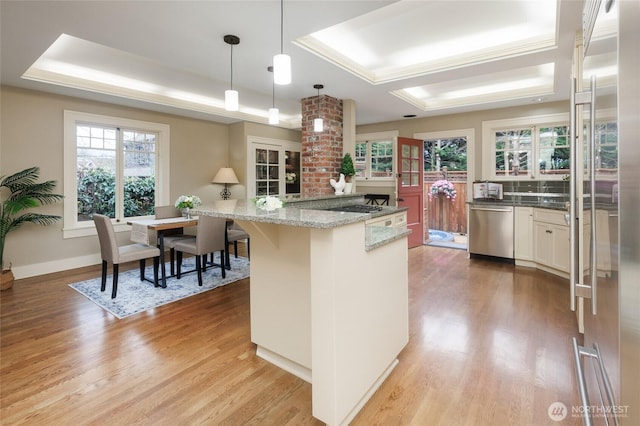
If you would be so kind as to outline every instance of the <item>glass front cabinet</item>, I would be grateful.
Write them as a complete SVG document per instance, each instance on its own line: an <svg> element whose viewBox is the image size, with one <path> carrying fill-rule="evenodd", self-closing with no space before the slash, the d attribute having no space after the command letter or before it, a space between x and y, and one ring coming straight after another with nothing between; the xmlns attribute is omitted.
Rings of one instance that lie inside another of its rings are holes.
<svg viewBox="0 0 640 426"><path fill-rule="evenodd" d="M249 146L248 182L249 186L248 191L249 198L261 197L266 195L277 196L299 194L301 190L301 148L300 143L285 141L252 141Z"/></svg>

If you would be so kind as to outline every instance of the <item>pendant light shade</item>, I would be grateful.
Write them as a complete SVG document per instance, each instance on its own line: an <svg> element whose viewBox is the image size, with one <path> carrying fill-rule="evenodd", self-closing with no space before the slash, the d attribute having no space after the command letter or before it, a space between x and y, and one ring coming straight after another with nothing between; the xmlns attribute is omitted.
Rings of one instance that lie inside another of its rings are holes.
<svg viewBox="0 0 640 426"><path fill-rule="evenodd" d="M291 59L289 55L284 54L283 49L283 0L281 0L280 28L281 44L280 54L274 55L273 61L274 83L280 85L287 85L291 83L292 76L291 75Z"/></svg>
<svg viewBox="0 0 640 426"><path fill-rule="evenodd" d="M225 109L228 111L238 111L239 107L239 96L237 91L236 90L232 90L230 89L225 91Z"/></svg>
<svg viewBox="0 0 640 426"><path fill-rule="evenodd" d="M230 66L230 89L225 91L225 109L228 111L238 111L239 107L239 96L237 91L233 89L233 46L238 45L240 41L239 37L232 35L225 35L223 39L225 43L229 44L231 49Z"/></svg>
<svg viewBox="0 0 640 426"><path fill-rule="evenodd" d="M270 108L269 109L269 124L279 124L279 109L274 107Z"/></svg>
<svg viewBox="0 0 640 426"><path fill-rule="evenodd" d="M274 80L275 84L282 85L287 85L291 83L291 60L289 56L285 54L276 54L273 59L274 69Z"/></svg>
<svg viewBox="0 0 640 426"><path fill-rule="evenodd" d="M314 132L321 132L324 130L323 127L323 119L320 117L313 119L314 128ZM321 110L320 107L320 91L324 86L321 84L316 84L313 86L318 92L318 105L319 115Z"/></svg>

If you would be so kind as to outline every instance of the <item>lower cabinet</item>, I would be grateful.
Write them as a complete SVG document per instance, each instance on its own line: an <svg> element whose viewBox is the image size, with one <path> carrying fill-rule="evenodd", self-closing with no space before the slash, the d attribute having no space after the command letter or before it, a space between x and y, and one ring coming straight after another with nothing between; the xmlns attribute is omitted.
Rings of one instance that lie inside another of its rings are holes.
<svg viewBox="0 0 640 426"><path fill-rule="evenodd" d="M564 217L565 213L561 211L556 211L545 209L534 209L533 222L534 258L534 262L565 273L569 273L570 267L570 231Z"/></svg>
<svg viewBox="0 0 640 426"><path fill-rule="evenodd" d="M534 247L533 226L533 207L520 207L516 206L515 208L514 227L514 253L516 261L534 261L533 249Z"/></svg>

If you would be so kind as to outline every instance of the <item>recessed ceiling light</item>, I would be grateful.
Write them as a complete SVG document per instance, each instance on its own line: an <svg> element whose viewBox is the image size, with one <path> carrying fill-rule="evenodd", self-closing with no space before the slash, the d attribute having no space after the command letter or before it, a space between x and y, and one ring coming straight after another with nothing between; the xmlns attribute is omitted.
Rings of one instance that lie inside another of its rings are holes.
<svg viewBox="0 0 640 426"><path fill-rule="evenodd" d="M537 103L545 101L547 99L544 97L537 97L532 99L532 102L537 102Z"/></svg>

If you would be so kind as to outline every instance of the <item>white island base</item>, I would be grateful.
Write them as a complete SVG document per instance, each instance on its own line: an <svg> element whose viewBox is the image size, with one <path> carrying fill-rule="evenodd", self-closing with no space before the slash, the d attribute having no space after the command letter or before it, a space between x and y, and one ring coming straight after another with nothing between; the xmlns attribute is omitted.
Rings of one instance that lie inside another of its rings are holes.
<svg viewBox="0 0 640 426"><path fill-rule="evenodd" d="M312 384L313 416L330 425L348 424L355 416L398 363L397 357L408 341L408 303L407 238L399 238L369 250L365 246L366 225L363 221L326 229L240 220L236 218L251 237L251 339L257 346L257 355Z"/></svg>

